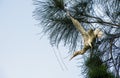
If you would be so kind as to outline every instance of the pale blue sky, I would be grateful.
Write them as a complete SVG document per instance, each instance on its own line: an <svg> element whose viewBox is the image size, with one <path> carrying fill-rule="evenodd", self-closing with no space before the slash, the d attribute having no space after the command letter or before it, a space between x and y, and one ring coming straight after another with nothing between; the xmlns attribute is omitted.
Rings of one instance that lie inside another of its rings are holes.
<svg viewBox="0 0 120 78"><path fill-rule="evenodd" d="M0 78L80 78L78 75L80 74L80 70L78 69L76 65L77 61L69 61L68 59L64 59L65 56L61 57L63 58L63 60L67 66L68 70L67 71L64 67L64 71L62 70L61 69L59 64L54 54L53 50L50 45L48 39L45 37L40 40L40 36L38 35L37 35L40 31L39 32L40 28L35 25L37 24L35 20L33 19L32 14L34 7L32 4L33 3L32 0L0 0ZM60 51L65 54L65 50L62 48Z"/></svg>

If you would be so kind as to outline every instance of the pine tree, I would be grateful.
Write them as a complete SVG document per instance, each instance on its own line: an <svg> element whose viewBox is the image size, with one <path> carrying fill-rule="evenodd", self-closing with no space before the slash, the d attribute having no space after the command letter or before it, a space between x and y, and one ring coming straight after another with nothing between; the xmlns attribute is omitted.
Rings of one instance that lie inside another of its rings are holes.
<svg viewBox="0 0 120 78"><path fill-rule="evenodd" d="M70 11L71 15L81 23L81 24L86 30L99 28L105 33L103 38L98 40L96 40L94 48L88 52L87 51L88 57L88 58L89 59L85 60L85 64L88 69L86 77L91 78L113 78L114 75L116 77L114 78L119 78L120 76L120 51L120 7L120 0L46 0L44 1L34 0L34 4L36 5L36 10L35 8L34 15L35 19L39 21L42 29L44 33L48 35L48 37L50 40L50 44L54 46L59 46L59 43L62 41L64 44L64 46L68 46L69 47L69 51L72 52L76 51L77 47L80 46L81 46L82 38L80 34L77 30L72 23L72 21L67 17L66 12L66 8Z"/></svg>

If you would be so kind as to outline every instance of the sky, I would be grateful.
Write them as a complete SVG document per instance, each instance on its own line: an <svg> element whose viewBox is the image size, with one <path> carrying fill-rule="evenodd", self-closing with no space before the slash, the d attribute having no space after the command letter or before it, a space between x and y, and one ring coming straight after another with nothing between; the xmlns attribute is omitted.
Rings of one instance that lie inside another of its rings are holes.
<svg viewBox="0 0 120 78"><path fill-rule="evenodd" d="M77 62L76 60L70 61L69 60L65 58L67 55L67 49L63 48L65 47L60 47L60 53L62 53L61 59L62 57L64 63L61 62L63 69L61 68L60 64L57 59L54 53L54 52L58 53L59 52L55 47L54 49L50 46L48 38L46 36L41 39L40 40L40 35L38 35L40 32L40 28L37 24L36 20L32 17L33 13L32 13L35 7L32 0L0 0L0 78L83 78L79 76L81 71L80 70L77 66ZM64 62L67 68L66 70L66 67L65 69ZM62 60L58 59L61 61L62 61ZM60 56L58 56L59 57L60 59ZM55 52L54 50L55 48Z"/></svg>

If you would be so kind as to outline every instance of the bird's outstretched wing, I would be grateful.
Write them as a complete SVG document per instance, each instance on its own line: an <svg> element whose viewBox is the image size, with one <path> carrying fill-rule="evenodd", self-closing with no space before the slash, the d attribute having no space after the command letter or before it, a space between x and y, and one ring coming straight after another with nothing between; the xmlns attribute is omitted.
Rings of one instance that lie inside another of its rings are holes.
<svg viewBox="0 0 120 78"><path fill-rule="evenodd" d="M87 35L86 31L85 30L81 25L78 20L74 19L70 14L68 10L67 12L68 17L69 16L73 23L73 24L76 28L81 34L83 37Z"/></svg>

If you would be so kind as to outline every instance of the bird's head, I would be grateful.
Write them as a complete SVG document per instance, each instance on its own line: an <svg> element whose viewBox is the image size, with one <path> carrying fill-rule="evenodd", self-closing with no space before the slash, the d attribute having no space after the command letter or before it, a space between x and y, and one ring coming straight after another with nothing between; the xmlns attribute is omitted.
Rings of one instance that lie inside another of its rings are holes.
<svg viewBox="0 0 120 78"><path fill-rule="evenodd" d="M99 38L101 38L103 36L103 32L99 29L95 29L94 34L95 35Z"/></svg>

